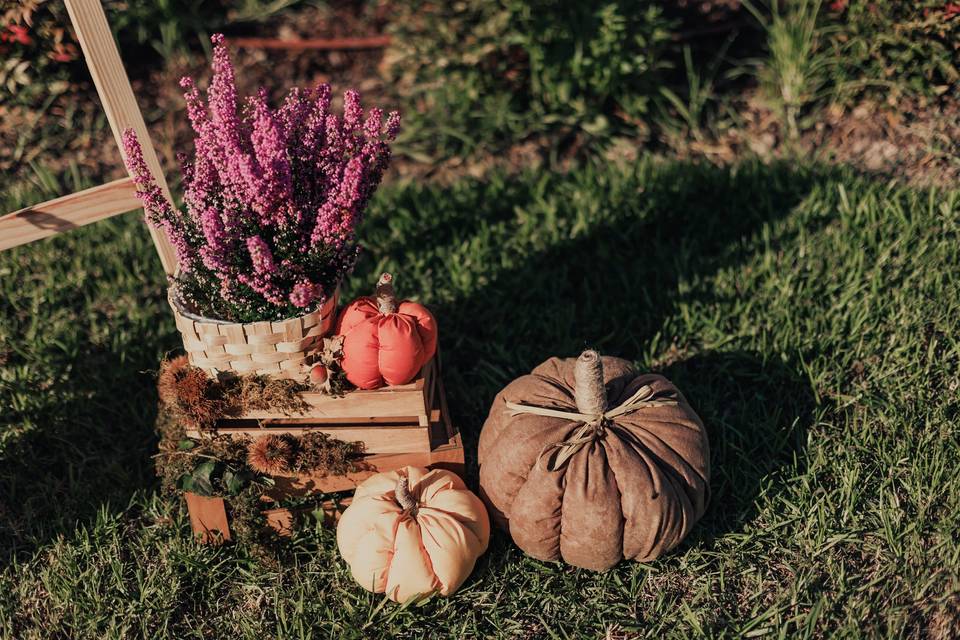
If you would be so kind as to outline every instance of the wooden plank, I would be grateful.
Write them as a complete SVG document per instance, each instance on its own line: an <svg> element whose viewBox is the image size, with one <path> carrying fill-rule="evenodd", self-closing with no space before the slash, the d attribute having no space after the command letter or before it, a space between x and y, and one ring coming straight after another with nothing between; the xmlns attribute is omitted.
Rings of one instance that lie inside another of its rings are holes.
<svg viewBox="0 0 960 640"><path fill-rule="evenodd" d="M438 399L437 404L440 409L440 424L444 431L443 436L447 438L446 442L434 447L431 452L431 467L436 468L442 468L450 470L456 473L466 481L466 471L465 454L461 435L452 422L442 381L438 381L437 391Z"/></svg>
<svg viewBox="0 0 960 640"><path fill-rule="evenodd" d="M423 398L425 410L427 415L421 414L419 424L423 426L429 425L429 421L424 419L430 414L431 409L434 405L435 395L437 391L438 370L438 358L434 357L423 367L424 391Z"/></svg>
<svg viewBox="0 0 960 640"><path fill-rule="evenodd" d="M122 132L128 128L134 129L142 147L144 160L164 195L169 201L173 201L161 167L108 24L100 0L65 0L69 15L121 155L125 158L122 141ZM161 230L148 226L165 271L168 275L173 274L176 268L176 253Z"/></svg>
<svg viewBox="0 0 960 640"><path fill-rule="evenodd" d="M431 410L427 427L419 427L419 418L415 416L342 418L290 417L255 419L222 419L217 422L217 432L225 432L233 430L258 430L267 429L279 434L278 429L328 426L332 427L343 426L366 428L402 427L427 429L432 421L436 421L439 409Z"/></svg>
<svg viewBox="0 0 960 640"><path fill-rule="evenodd" d="M352 490L366 479L376 474L409 466L447 468L463 476L464 452L457 435L441 446L431 451L408 452L393 454L378 454L363 456L358 462L359 469L340 476L331 475L303 474L295 476L273 476L276 484L267 495L282 497L305 496L320 493L329 493ZM458 462L461 468L450 468ZM442 431L444 427L438 421L437 425Z"/></svg>
<svg viewBox="0 0 960 640"><path fill-rule="evenodd" d="M428 452L411 452L396 454L380 454L364 457L362 463L366 468L339 476L327 475L275 476L276 485L270 492L282 497L300 496L353 490L363 481L376 474L409 466L447 469L464 476L464 454L458 435L447 444Z"/></svg>
<svg viewBox="0 0 960 640"><path fill-rule="evenodd" d="M415 422L426 421L423 392L418 390L410 391L398 391L382 390L376 393L362 393L352 392L340 397L336 397L320 393L304 393L301 397L309 407L302 417L322 421L328 418L352 418L364 421L370 418L390 418L394 419L412 416L416 416ZM240 419L283 419L274 411L261 411L248 412L234 417Z"/></svg>
<svg viewBox="0 0 960 640"><path fill-rule="evenodd" d="M109 183L32 206L0 217L0 251L31 242L142 207L136 196L133 181L127 177Z"/></svg>
<svg viewBox="0 0 960 640"><path fill-rule="evenodd" d="M312 425L291 425L269 426L261 428L240 428L220 427L216 432L221 435L257 437L269 434L288 434L298 436L311 432L322 432L342 441L347 442L363 441L368 453L399 453L415 451L430 451L429 429L417 426L406 426L360 425L338 426L310 424ZM198 438L202 435L195 430L186 430L187 437Z"/></svg>
<svg viewBox="0 0 960 640"><path fill-rule="evenodd" d="M278 424L302 424L308 422L322 422L327 424L362 423L411 423L427 429L431 420L427 409L432 403L432 393L436 378L434 361L430 361L422 369L416 380L405 385L389 386L374 390L353 390L341 396L333 396L323 393L307 392L300 395L308 407L303 413L294 415L282 415L274 410L254 410L229 416L219 423L224 427L229 427L231 422L255 420L265 423Z"/></svg>
<svg viewBox="0 0 960 640"><path fill-rule="evenodd" d="M202 542L212 544L220 544L231 539L224 499L217 497L206 497L186 492L185 497L191 522L191 527L195 535L199 537Z"/></svg>
<svg viewBox="0 0 960 640"><path fill-rule="evenodd" d="M316 392L306 392L299 395L308 407L301 413L287 415L274 410L255 410L233 413L227 412L228 416L219 421L219 426L228 427L233 423L252 420L266 424L304 424L312 422L330 424L389 423L429 426L430 418L427 407L431 406L435 381L435 358L422 367L415 381L402 385L390 386L372 390L353 390L339 396ZM203 328L197 322L198 332Z"/></svg>
<svg viewBox="0 0 960 640"><path fill-rule="evenodd" d="M395 427L414 427L419 426L419 416L365 417L342 418L338 417L326 417L322 418L312 417L284 416L286 417L279 417L256 419L239 419L227 418L218 420L216 424L217 431L245 428L250 429L327 425L332 426L355 426L372 427L376 426Z"/></svg>
<svg viewBox="0 0 960 640"><path fill-rule="evenodd" d="M335 526L343 512L352 503L352 495L334 499L325 500L318 505L304 506L293 509L279 508L265 510L261 512L265 518L267 526L272 529L281 537L289 537L292 533L294 520L298 516L313 511L318 508L322 510L324 515L323 525L329 527Z"/></svg>

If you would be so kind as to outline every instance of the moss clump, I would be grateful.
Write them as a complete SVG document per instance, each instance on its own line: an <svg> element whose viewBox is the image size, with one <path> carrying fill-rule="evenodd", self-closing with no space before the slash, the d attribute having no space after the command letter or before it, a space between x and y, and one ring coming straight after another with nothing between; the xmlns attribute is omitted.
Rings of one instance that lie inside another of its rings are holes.
<svg viewBox="0 0 960 640"><path fill-rule="evenodd" d="M217 383L227 406L227 413L234 415L261 410L276 410L286 414L305 413L310 406L302 399L302 393L312 389L309 385L288 379L275 379L259 375L251 375L225 379Z"/></svg>
<svg viewBox="0 0 960 640"><path fill-rule="evenodd" d="M342 475L359 469L356 458L364 452L365 447L363 442L345 442L331 437L327 434L322 432L308 432L298 438L298 444L293 471L299 473L322 475Z"/></svg>

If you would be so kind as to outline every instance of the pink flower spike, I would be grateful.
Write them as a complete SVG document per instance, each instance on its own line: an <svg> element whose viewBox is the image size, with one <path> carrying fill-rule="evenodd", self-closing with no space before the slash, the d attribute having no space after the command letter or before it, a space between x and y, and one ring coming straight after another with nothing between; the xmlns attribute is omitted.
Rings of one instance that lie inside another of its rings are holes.
<svg viewBox="0 0 960 640"><path fill-rule="evenodd" d="M276 270L272 252L266 242L259 236L252 236L246 240L246 245L251 258L254 270L258 274L264 275L274 273Z"/></svg>
<svg viewBox="0 0 960 640"><path fill-rule="evenodd" d="M391 111L388 117L386 129L387 133L387 141L393 141L400 131L401 119L399 111Z"/></svg>
<svg viewBox="0 0 960 640"><path fill-rule="evenodd" d="M360 94L355 90L347 90L344 94L344 116L343 114L344 130L352 132L358 128L363 117L363 111L360 100Z"/></svg>
<svg viewBox="0 0 960 640"><path fill-rule="evenodd" d="M322 288L307 280L303 280L294 285L290 298L290 302L300 308L307 308L311 303L322 295Z"/></svg>
<svg viewBox="0 0 960 640"><path fill-rule="evenodd" d="M145 209L148 222L168 235L182 264L178 281L184 301L203 313L226 320L242 322L283 319L315 306L353 267L358 255L357 230L368 202L381 181L390 158L389 141L398 134L400 114L374 107L365 112L358 91L344 91L342 112L332 110L330 85L321 84L309 91L292 87L278 107L270 106L266 89L241 102L225 37L219 33L211 36L213 75L205 93L188 77L181 79L187 115L194 133L194 152L188 159L178 156L183 174L185 213L173 207L151 176L133 131L123 133L125 160Z"/></svg>
<svg viewBox="0 0 960 640"><path fill-rule="evenodd" d="M376 138L380 136L383 125L383 110L375 107L370 110L366 121L364 124L364 133L367 138Z"/></svg>
<svg viewBox="0 0 960 640"><path fill-rule="evenodd" d="M182 228L182 220L156 183L142 155L142 148L135 132L131 127L122 133L122 140L125 153L125 164L137 187L136 194L143 204L147 221L156 228L162 229L176 252L181 271L190 271L194 258Z"/></svg>

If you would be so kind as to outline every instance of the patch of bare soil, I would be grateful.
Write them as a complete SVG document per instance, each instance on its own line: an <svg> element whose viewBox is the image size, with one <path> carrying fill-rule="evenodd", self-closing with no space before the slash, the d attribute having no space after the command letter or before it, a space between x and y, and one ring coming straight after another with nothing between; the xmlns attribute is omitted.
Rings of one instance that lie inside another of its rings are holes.
<svg viewBox="0 0 960 640"><path fill-rule="evenodd" d="M714 135L700 140L671 141L670 146L678 155L689 157L704 157L714 162L727 163L749 155L767 159L802 156L825 162L851 165L865 173L892 178L918 186L955 187L960 179L960 102L946 101L938 105L926 105L912 99L902 99L895 107L885 103L865 101L849 110L833 104L819 112L816 121L795 141L786 139L777 114L767 107L761 97L755 92L746 96L737 114L737 122L727 126Z"/></svg>
<svg viewBox="0 0 960 640"><path fill-rule="evenodd" d="M960 177L960 104L954 102L935 107L922 107L914 100L903 100L894 110L886 105L866 102L847 112L835 108L826 110L823 126L806 136L806 142L811 148L828 150L833 161L852 164L866 171L892 176L915 184L955 187Z"/></svg>

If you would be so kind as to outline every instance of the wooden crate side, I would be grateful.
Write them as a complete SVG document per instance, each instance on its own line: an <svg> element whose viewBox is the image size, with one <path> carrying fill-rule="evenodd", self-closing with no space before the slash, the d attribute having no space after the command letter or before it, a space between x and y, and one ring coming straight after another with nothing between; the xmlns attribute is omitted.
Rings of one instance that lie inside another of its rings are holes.
<svg viewBox="0 0 960 640"><path fill-rule="evenodd" d="M367 453L398 453L422 451L429 452L431 444L430 440L429 427L386 425L322 425L312 424L292 425L282 424L278 425L268 424L261 427L218 427L217 434L253 438L269 434L288 434L298 436L312 432L321 432L344 442L363 441ZM197 430L187 430L186 435L192 438L202 437Z"/></svg>
<svg viewBox="0 0 960 640"><path fill-rule="evenodd" d="M186 492L185 497L193 532L202 542L210 544L220 544L231 539L226 509L226 504L223 498L215 497L208 497Z"/></svg>
<svg viewBox="0 0 960 640"><path fill-rule="evenodd" d="M331 396L319 393L304 393L301 397L310 408L304 413L295 417L311 418L321 421L328 418L351 418L355 421L361 421L373 418L404 418L415 417L418 422L421 415L425 415L424 394L423 389L397 390L386 388L371 392L353 391L339 397ZM294 416L279 416L276 411L249 411L226 419L281 419Z"/></svg>
<svg viewBox="0 0 960 640"><path fill-rule="evenodd" d="M428 426L433 419L431 412L435 405L436 396L439 377L438 372L438 358L435 356L424 368L424 379L423 396L422 401L424 410L420 417L419 425L423 426Z"/></svg>
<svg viewBox="0 0 960 640"><path fill-rule="evenodd" d="M278 427L238 429L221 428L218 432L251 435L280 432L301 433L311 430L319 430L348 441L348 429L360 432L367 444L369 453L362 458L363 469L340 476L320 476L307 474L295 476L274 476L275 486L263 496L267 501L280 501L287 498L351 491L372 475L406 466L420 466L451 471L465 478L465 457L461 437L450 418L442 382L437 375L432 380L430 427L402 426L352 425L344 427L305 424L295 428L289 425ZM378 449L377 436L389 435L390 430L418 433L425 439L418 442L419 449L392 451L371 451L370 444ZM282 536L289 536L297 513L315 510L314 506L297 509L277 508L262 511L268 526ZM210 530L225 531L229 540L226 507L222 499L204 499L200 500L220 500L219 510L214 514L219 520L199 519L193 530L206 541L212 539L204 533ZM322 501L321 506L328 518L327 523L334 524L350 500L350 495ZM195 519L189 497L188 506L191 510L191 523Z"/></svg>
<svg viewBox="0 0 960 640"><path fill-rule="evenodd" d="M413 466L448 469L465 478L465 458L462 442L447 413L436 408L431 410L430 449L425 451L414 451L366 455L357 463L362 466L359 470L338 476L311 474L303 474L292 476L274 476L277 485L267 495L277 500L293 496L304 496L319 493L329 493L352 490L363 481L375 474L408 466ZM438 388L434 401L438 407L446 406L442 391Z"/></svg>
<svg viewBox="0 0 960 640"><path fill-rule="evenodd" d="M446 399L445 391L442 380L438 380L436 392L437 398L436 403L440 409L440 419L437 424L443 429L439 439L447 438L442 442L431 448L431 467L447 469L456 473L462 478L466 480L465 454L461 434L453 425Z"/></svg>

